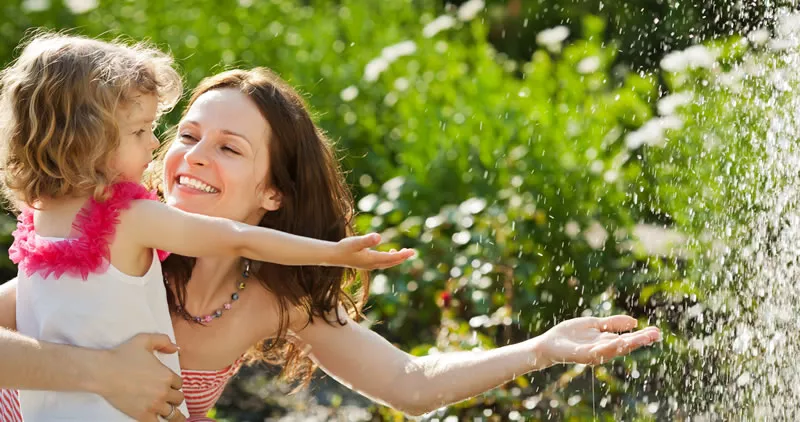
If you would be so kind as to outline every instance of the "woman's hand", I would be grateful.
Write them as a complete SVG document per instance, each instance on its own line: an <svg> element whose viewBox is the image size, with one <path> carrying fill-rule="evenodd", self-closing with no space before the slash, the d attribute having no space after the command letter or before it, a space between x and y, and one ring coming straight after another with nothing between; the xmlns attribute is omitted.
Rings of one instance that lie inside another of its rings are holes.
<svg viewBox="0 0 800 422"><path fill-rule="evenodd" d="M103 397L114 407L138 421L157 422L157 415L165 416L169 414L172 407L180 405L184 399L183 394L180 390L182 383L181 378L160 362L152 352L157 351L164 353L176 353L178 349L165 334L139 334L116 348L106 351L94 366L93 383L95 392ZM177 409L169 422L178 422L186 420Z"/></svg>
<svg viewBox="0 0 800 422"><path fill-rule="evenodd" d="M536 341L542 362L537 362L545 367L560 363L574 363L592 365L605 363L616 357L625 355L639 348L660 340L661 334L657 327L648 327L644 329L623 334L619 333L633 330L637 325L637 320L628 316L619 315L605 318L585 317L568 320L560 323L542 335L531 341Z"/></svg>
<svg viewBox="0 0 800 422"><path fill-rule="evenodd" d="M381 240L380 235L376 234L347 237L338 242L335 248L331 264L338 266L371 270L388 268L399 264L414 256L415 253L413 249L403 249L399 251L392 250L388 252L384 252L376 251L371 249L379 244Z"/></svg>

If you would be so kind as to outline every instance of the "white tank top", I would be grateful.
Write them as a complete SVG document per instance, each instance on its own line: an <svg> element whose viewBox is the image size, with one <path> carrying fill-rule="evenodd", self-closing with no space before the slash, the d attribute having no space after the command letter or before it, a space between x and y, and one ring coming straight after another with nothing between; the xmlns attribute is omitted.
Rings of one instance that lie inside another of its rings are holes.
<svg viewBox="0 0 800 422"><path fill-rule="evenodd" d="M152 263L145 276L137 277L124 274L106 260L92 254L108 250L107 245L91 252L94 243L90 242L81 251L80 240L41 237L36 234L32 224L32 214L22 213L13 245L8 252L12 259L20 264L18 279L16 316L18 332L43 341L99 349L108 349L119 345L139 333L164 333L174 342L174 335L158 253L154 249ZM27 422L66 421L133 421L98 395L78 392L27 391L20 390L20 401L23 419ZM179 355L155 353L159 360L180 376ZM96 226L83 231L85 239L102 232ZM91 216L91 226L104 216L102 211L98 214L84 216L83 222ZM85 261L94 261L95 270L87 273ZM188 416L187 408L182 404L178 409ZM126 208L131 198L124 197L122 203ZM123 189L116 192L123 196L131 196ZM114 204L93 204L89 208ZM76 228L82 219L76 218ZM110 218L115 225L117 218Z"/></svg>

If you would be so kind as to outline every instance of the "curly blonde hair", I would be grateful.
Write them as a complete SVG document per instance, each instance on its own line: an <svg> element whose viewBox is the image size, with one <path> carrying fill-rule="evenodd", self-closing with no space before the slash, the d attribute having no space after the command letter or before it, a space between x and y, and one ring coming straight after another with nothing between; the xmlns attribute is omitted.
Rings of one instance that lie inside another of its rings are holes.
<svg viewBox="0 0 800 422"><path fill-rule="evenodd" d="M109 169L110 160L120 141L115 112L135 95L157 95L160 114L174 107L182 92L182 80L173 66L173 57L143 43L127 44L120 41L107 42L71 35L48 33L36 33L29 37L19 57L0 74L0 149L3 195L14 205L21 203L31 206L43 199L51 199L90 194L99 199L103 198L106 188L115 176Z"/></svg>

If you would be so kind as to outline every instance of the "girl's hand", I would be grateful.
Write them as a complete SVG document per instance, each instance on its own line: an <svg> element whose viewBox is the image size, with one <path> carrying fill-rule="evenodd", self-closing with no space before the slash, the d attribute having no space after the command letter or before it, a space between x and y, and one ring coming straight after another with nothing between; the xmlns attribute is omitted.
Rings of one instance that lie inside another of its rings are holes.
<svg viewBox="0 0 800 422"><path fill-rule="evenodd" d="M649 345L661 339L661 333L657 327L648 327L644 329L623 334L618 333L633 330L637 325L637 320L624 314L605 318L585 317L568 320L560 323L542 335L533 340L537 341L540 353L541 363L545 367L560 363L574 363L592 365L605 363L616 357L625 355L641 347Z"/></svg>
<svg viewBox="0 0 800 422"><path fill-rule="evenodd" d="M388 268L400 264L415 255L414 249L403 249L399 251L381 252L370 249L379 244L381 240L380 235L374 233L369 235L348 237L337 242L331 261L331 265L371 270Z"/></svg>

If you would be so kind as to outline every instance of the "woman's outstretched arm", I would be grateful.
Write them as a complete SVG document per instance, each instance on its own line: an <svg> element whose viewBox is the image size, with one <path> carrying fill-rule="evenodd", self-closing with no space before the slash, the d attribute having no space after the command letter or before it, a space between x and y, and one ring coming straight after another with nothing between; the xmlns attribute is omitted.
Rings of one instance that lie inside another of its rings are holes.
<svg viewBox="0 0 800 422"><path fill-rule="evenodd" d="M4 284L0 285L0 328L5 328L11 330L16 330L16 277Z"/></svg>
<svg viewBox="0 0 800 422"><path fill-rule="evenodd" d="M377 401L388 405L410 415L421 415L446 405L473 397L529 372L546 368L555 364L569 362L591 364L603 363L658 340L661 336L657 328L650 328L621 335L616 333L633 330L636 326L636 320L625 315L606 318L579 318L563 322L541 336L519 343L491 350L458 352L416 357L399 350L377 334L351 320L345 326L334 326L318 321L295 333L316 362L329 374L347 386Z"/></svg>

